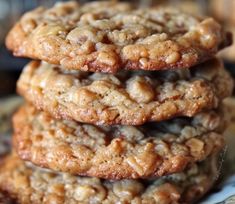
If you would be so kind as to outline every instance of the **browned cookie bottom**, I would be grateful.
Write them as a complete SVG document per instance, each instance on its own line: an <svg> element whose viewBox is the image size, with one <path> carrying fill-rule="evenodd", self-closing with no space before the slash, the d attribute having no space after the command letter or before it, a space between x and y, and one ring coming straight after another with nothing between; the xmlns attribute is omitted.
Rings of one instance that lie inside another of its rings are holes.
<svg viewBox="0 0 235 204"><path fill-rule="evenodd" d="M147 180L143 181L139 180L125 180L115 181L101 180L97 178L78 177L63 173L56 173L36 167L28 163L25 163L14 154L6 157L0 168L0 189L5 191L18 200L22 204L38 204L55 203L59 204L96 203L108 204L120 202L120 203L149 204L167 204L190 203L202 197L212 186L218 175L218 166L216 157L210 159L200 164L194 164L184 172L160 178L156 180Z"/></svg>

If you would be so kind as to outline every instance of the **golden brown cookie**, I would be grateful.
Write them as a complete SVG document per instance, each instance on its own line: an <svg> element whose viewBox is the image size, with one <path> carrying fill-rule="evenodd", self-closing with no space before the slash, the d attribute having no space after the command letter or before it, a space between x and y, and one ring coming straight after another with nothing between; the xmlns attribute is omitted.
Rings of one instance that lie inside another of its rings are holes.
<svg viewBox="0 0 235 204"><path fill-rule="evenodd" d="M6 40L6 44L9 49L13 51L16 56L23 56L46 61L52 64L62 65L65 68L85 71L114 73L121 69L137 70L135 69L152 70L183 68L187 68L204 61L210 58L216 54L218 50L229 44L231 39L227 33L223 32L220 25L213 18L204 18L198 17L179 11L175 8L160 8L136 9L125 3L119 3L111 2L96 2L80 5L74 2L60 3L49 9L46 9L41 7L25 14L9 33Z"/></svg>
<svg viewBox="0 0 235 204"><path fill-rule="evenodd" d="M161 176L181 171L192 162L201 161L205 159L210 155L222 149L224 145L224 138L222 133L226 124L223 117L213 111L199 114L193 118L179 118L159 123L152 123L137 127L133 126L97 126L77 123L72 121L61 121L53 119L49 114L37 111L33 106L24 105L14 117L13 121L14 127L14 147L22 159L30 161L40 166L73 174L84 175L110 179L137 178L144 178L152 176Z"/></svg>
<svg viewBox="0 0 235 204"><path fill-rule="evenodd" d="M212 187L218 176L218 162L215 157L200 164L194 164L184 172L164 177L154 180L148 180L144 181L138 180L125 180L115 181L101 180L97 178L78 177L63 173L57 173L45 170L22 161L16 155L9 155L4 161L0 168L0 189L6 191L15 198L22 204L45 204L49 203L66 204L75 204L79 203L86 204L93 203L100 204L125 203L160 204L168 204L173 203L175 204L190 203L200 198Z"/></svg>
<svg viewBox="0 0 235 204"><path fill-rule="evenodd" d="M42 62L33 61L26 66L18 82L17 88L19 93L32 103L39 109L49 112L56 118L71 119L81 122L101 125L102 124L140 125L150 121L160 121L172 118L178 116L192 116L204 110L209 110L217 107L219 102L231 95L233 87L233 80L225 70L221 61L215 59L206 63L190 69L183 69L153 72L143 71L132 71L120 72L115 75L102 73L92 73L77 71L65 71L60 67Z"/></svg>

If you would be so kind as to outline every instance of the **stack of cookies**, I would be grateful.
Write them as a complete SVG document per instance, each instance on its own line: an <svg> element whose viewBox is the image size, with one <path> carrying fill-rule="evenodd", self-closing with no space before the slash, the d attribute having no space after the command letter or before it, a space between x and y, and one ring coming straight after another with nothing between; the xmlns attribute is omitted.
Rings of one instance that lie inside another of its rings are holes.
<svg viewBox="0 0 235 204"><path fill-rule="evenodd" d="M219 59L215 58L215 54L230 43L230 36L223 31L218 23L211 18L196 17L171 8L160 8L138 9L129 4L111 2L96 2L80 5L74 2L60 3L49 9L39 8L25 14L9 33L6 40L7 47L17 56L29 57L35 59L24 68L17 85L17 90L27 101L13 117L14 132L12 153L3 160L0 169L0 188L22 203L140 203L151 204L190 203L197 200L211 188L218 175L218 154L224 146L223 132L228 122L222 103L223 99L231 95L233 84L232 80Z"/></svg>

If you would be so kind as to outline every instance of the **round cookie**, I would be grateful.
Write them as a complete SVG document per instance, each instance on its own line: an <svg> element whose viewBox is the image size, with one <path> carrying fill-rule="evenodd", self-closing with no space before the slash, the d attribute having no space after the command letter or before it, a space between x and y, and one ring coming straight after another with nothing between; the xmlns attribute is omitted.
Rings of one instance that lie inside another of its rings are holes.
<svg viewBox="0 0 235 204"><path fill-rule="evenodd" d="M13 143L16 151L21 158L32 162L37 165L55 170L74 174L111 179L136 178L145 178L154 176L158 177L169 174L181 171L192 162L201 161L205 159L210 155L222 149L224 145L224 138L222 134L227 122L218 114L213 111L199 114L193 118L180 118L158 123L152 123L137 127L133 126L97 126L85 124L81 124L71 121L62 121L53 119L49 114L37 111L33 106L25 105L15 115L13 119L14 131Z"/></svg>
<svg viewBox="0 0 235 204"><path fill-rule="evenodd" d="M218 58L190 69L183 69L153 72L143 71L129 71L117 73L116 75L101 73L92 73L77 71L64 71L63 68L43 62L34 61L28 64L24 69L17 84L17 88L18 92L39 109L49 112L54 117L60 119L71 119L85 123L90 123L99 125L104 124L141 125L150 121L160 121L169 119L178 116L192 116L204 110L209 110L217 107L219 102L231 95L233 87L233 80L224 68L222 63Z"/></svg>
<svg viewBox="0 0 235 204"><path fill-rule="evenodd" d="M173 204L191 203L201 198L212 186L215 182L218 176L218 162L215 157L201 164L193 164L187 171L169 176L164 177L154 180L140 181L142 180L125 180L115 181L101 180L97 178L76 177L65 173L57 173L45 170L23 162L16 155L9 155L4 161L0 168L0 189L6 191L15 198L22 204L39 204L54 203L61 204L94 203L100 204L125 203L160 204L158 203L164 204L175 203Z"/></svg>
<svg viewBox="0 0 235 204"><path fill-rule="evenodd" d="M221 27L214 19L197 17L183 12L175 8L155 7L157 8L136 9L131 7L131 4L114 2L96 2L80 5L75 2L59 3L50 9L46 9L41 7L25 14L9 33L6 40L6 46L13 51L16 56L22 56L47 61L48 63L60 65L67 69L78 69L83 71L100 72L107 72L114 73L121 69L136 70L136 69L151 70L182 68L187 68L200 63L212 57L222 48L230 44L231 38L229 34L222 31Z"/></svg>

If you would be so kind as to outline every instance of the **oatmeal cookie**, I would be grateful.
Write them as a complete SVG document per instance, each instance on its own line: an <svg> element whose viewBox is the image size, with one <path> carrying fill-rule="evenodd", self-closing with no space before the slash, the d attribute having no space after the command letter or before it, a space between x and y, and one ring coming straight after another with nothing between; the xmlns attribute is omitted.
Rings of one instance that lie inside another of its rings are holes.
<svg viewBox="0 0 235 204"><path fill-rule="evenodd" d="M14 117L13 121L14 127L14 147L21 158L32 162L37 165L59 171L67 172L73 174L91 176L109 179L138 178L144 178L154 176L158 177L169 174L182 171L187 166L194 162L204 160L210 155L222 149L224 145L224 138L222 134L225 124L223 117L213 111L198 114L193 118L179 118L164 122L147 124L138 127L132 126L97 126L77 123L72 121L61 120L55 120L48 113L38 111L32 106L24 105Z"/></svg>
<svg viewBox="0 0 235 204"><path fill-rule="evenodd" d="M44 204L48 203L69 204L74 204L81 203L86 204L91 203L104 204L121 203L166 204L192 203L193 201L197 200L207 192L212 186L218 175L218 162L216 157L215 157L200 164L194 164L184 172L168 176L153 180L148 180L144 181L138 180L123 180L117 181L101 180L97 178L78 177L63 173L57 173L42 169L34 166L29 163L25 163L13 154L5 158L0 168L0 188L14 197L22 204Z"/></svg>
<svg viewBox="0 0 235 204"><path fill-rule="evenodd" d="M231 36L227 33L223 32L220 25L213 18L204 18L198 17L179 11L175 8L168 8L162 7L143 9L132 8L130 4L114 2L96 2L80 5L75 2L59 3L50 9L46 9L41 7L25 14L9 33L6 40L6 44L9 49L13 51L16 56L22 56L47 61L48 63L60 65L68 69L78 69L83 71L116 73L119 69L137 70L135 69L152 70L183 68L187 68L204 61L210 58L216 54L218 50L230 44Z"/></svg>
<svg viewBox="0 0 235 204"><path fill-rule="evenodd" d="M77 71L64 71L63 68L43 62L34 61L26 66L18 82L17 86L18 92L39 109L49 112L57 119L72 119L81 122L100 125L105 124L140 125L150 121L160 121L172 118L178 116L192 116L204 110L215 108L222 99L231 95L233 87L233 80L225 70L221 61L215 59L206 63L190 69L183 69L153 72L143 71L123 71L116 74L92 73Z"/></svg>

